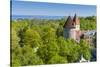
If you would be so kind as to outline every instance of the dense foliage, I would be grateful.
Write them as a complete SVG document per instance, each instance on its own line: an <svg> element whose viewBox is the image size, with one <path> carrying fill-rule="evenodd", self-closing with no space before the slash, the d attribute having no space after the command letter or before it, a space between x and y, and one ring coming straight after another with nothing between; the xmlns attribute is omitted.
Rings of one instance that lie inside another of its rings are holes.
<svg viewBox="0 0 100 67"><path fill-rule="evenodd" d="M81 25L80 23L81 29L82 30L92 30L96 29L96 17L94 16L89 16L91 17L87 17L85 18L81 17L80 19Z"/></svg>
<svg viewBox="0 0 100 67"><path fill-rule="evenodd" d="M59 64L66 63L79 62L82 53L84 57L84 58L88 60L92 59L91 58L91 53L89 45L85 40L81 40L80 43L76 43L74 40L70 39L65 39L63 36L63 24L64 24L66 20L64 19L53 20L43 19L33 19L31 20L26 19L22 20L13 20L11 23L11 55L12 60L11 61L12 66L18 66L31 65L48 64ZM96 29L96 21L95 17L89 17L85 18L80 18L81 24L81 29L83 30L87 30L87 29L91 30L92 29ZM88 26L89 28L86 27Z"/></svg>

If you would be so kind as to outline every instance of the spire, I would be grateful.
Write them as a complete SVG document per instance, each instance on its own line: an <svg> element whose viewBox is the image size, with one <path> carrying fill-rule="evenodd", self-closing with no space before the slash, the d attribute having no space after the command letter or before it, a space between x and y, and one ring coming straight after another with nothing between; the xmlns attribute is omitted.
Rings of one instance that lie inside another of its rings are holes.
<svg viewBox="0 0 100 67"><path fill-rule="evenodd" d="M68 18L63 27L65 27L70 26L70 25L73 21L71 17L72 16L68 16Z"/></svg>
<svg viewBox="0 0 100 67"><path fill-rule="evenodd" d="M73 20L74 21L76 21L77 16L75 12L75 14Z"/></svg>
<svg viewBox="0 0 100 67"><path fill-rule="evenodd" d="M80 23L79 19L75 13L75 15L72 19L71 16L68 16L67 20L64 25L63 27L65 28L68 27L74 28L76 26L74 25L79 25Z"/></svg>
<svg viewBox="0 0 100 67"><path fill-rule="evenodd" d="M75 24L80 24L79 19L76 14L76 12L73 19L73 22L75 22Z"/></svg>

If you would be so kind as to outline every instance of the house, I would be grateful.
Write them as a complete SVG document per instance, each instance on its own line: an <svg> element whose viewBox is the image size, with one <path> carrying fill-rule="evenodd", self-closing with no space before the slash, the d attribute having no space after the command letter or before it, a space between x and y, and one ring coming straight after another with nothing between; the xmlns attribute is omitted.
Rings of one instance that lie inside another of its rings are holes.
<svg viewBox="0 0 100 67"><path fill-rule="evenodd" d="M81 33L80 28L80 21L76 14L75 15L73 18L70 16L68 16L68 18L63 27L64 29L64 33L63 34L65 38L69 38L73 39L78 42L80 41L80 37Z"/></svg>

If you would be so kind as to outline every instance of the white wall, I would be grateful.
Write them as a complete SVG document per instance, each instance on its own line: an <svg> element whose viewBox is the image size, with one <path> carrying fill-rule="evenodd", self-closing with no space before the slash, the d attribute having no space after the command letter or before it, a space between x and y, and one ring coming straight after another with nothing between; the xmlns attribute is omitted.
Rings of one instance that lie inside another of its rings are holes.
<svg viewBox="0 0 100 67"><path fill-rule="evenodd" d="M80 25L76 25L75 28L76 26L76 30L80 30Z"/></svg>

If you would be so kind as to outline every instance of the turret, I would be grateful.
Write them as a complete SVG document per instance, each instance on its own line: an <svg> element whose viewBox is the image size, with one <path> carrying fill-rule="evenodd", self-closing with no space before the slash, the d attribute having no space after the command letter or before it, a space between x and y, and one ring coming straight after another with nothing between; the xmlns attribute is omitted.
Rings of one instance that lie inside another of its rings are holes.
<svg viewBox="0 0 100 67"><path fill-rule="evenodd" d="M75 13L75 16L73 18L70 16L68 16L68 18L63 27L64 27L64 37L66 38L70 38L76 40L78 43L80 39L80 23L79 19Z"/></svg>

